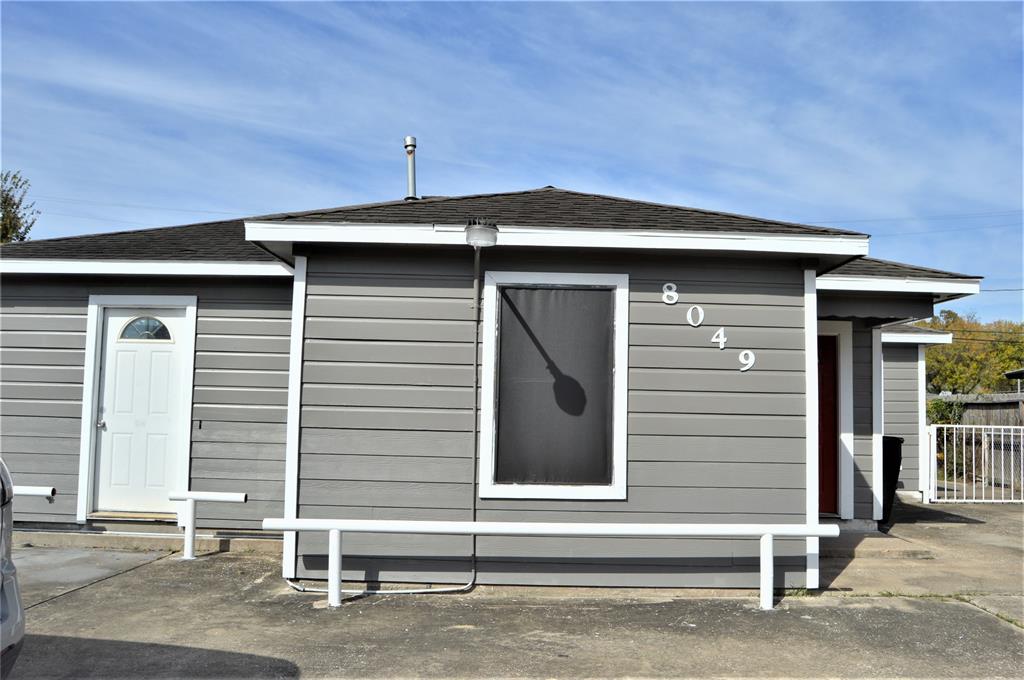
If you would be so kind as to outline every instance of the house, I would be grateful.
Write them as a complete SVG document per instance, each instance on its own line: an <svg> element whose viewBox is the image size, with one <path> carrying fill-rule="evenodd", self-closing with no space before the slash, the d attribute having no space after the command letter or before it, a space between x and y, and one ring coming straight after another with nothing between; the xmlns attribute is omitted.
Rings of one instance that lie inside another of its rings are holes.
<svg viewBox="0 0 1024 680"><path fill-rule="evenodd" d="M55 484L62 492L53 506L27 498L16 507L18 522L69 528L129 521L174 521L171 490L245 491L252 500L246 505L200 504L199 526L224 530L257 530L263 517L624 522L842 523L844 527L870 526L881 517L881 438L886 429L883 382L890 324L933 316L933 304L978 292L979 278L867 258L870 237L860 233L543 187L532 191L405 200L185 226L25 242L0 248L2 351L2 452L19 484ZM757 540L358 534L346 537L345 579L462 583L476 563L480 583L747 587L757 583ZM782 539L777 544L779 582L817 588L817 539ZM323 578L326 549L322 535L283 535L283 576ZM913 370L894 339L891 372Z"/></svg>

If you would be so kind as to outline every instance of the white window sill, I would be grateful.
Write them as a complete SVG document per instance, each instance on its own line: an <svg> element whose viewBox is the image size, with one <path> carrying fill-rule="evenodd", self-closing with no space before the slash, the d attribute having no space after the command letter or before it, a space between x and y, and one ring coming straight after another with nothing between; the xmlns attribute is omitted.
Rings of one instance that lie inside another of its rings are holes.
<svg viewBox="0 0 1024 680"><path fill-rule="evenodd" d="M479 491L481 499L537 499L560 500L627 500L625 484L615 484L607 486L559 485L532 484L486 484L481 486Z"/></svg>

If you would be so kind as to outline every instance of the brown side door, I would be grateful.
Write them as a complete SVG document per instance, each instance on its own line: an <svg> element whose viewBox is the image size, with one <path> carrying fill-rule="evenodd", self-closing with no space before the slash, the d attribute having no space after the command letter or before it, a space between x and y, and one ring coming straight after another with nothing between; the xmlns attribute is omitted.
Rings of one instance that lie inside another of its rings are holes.
<svg viewBox="0 0 1024 680"><path fill-rule="evenodd" d="M838 338L834 336L818 336L819 437L819 513L837 513L838 477L838 372Z"/></svg>

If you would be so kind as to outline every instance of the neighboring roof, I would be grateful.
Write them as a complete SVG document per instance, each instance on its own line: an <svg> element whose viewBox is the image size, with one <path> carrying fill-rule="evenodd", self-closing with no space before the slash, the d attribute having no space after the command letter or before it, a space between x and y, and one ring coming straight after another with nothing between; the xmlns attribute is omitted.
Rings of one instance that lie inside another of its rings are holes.
<svg viewBox="0 0 1024 680"><path fill-rule="evenodd" d="M1011 379L1024 379L1024 368L1014 370L1004 373L1004 377Z"/></svg>
<svg viewBox="0 0 1024 680"><path fill-rule="evenodd" d="M825 227L819 227L720 212L572 191L548 186L526 191L448 197L442 196L264 216L251 218L263 222L287 222L291 221L363 224L429 224L464 225L473 217L493 220L500 226L545 227L562 229L662 230L704 232L808 235L867 236L861 233Z"/></svg>
<svg viewBox="0 0 1024 680"><path fill-rule="evenodd" d="M883 327L883 332L890 332L913 333L927 335L946 335L950 332L923 327L908 323L901 323L899 324L888 325Z"/></svg>
<svg viewBox="0 0 1024 680"><path fill-rule="evenodd" d="M864 257L849 262L829 272L826 276L873 277L900 278L936 279L969 279L976 280L984 277L956 273L868 257Z"/></svg>
<svg viewBox="0 0 1024 680"><path fill-rule="evenodd" d="M134 261L197 261L278 262L275 257L262 248L246 240L244 222L239 219L178 226L9 243L0 247L0 256L6 259L126 260Z"/></svg>

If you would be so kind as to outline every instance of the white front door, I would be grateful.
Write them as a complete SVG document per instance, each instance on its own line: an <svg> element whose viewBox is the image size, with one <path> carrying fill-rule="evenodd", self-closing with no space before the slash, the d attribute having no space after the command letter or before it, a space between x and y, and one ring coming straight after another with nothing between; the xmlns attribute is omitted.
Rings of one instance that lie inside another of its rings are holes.
<svg viewBox="0 0 1024 680"><path fill-rule="evenodd" d="M177 489L187 458L188 442L181 441L183 429L181 421L190 417L182 386L186 341L186 313L184 308L125 308L107 307L104 314L97 421L96 451L95 510L103 511L162 513L175 511L175 504L168 500L168 492Z"/></svg>

